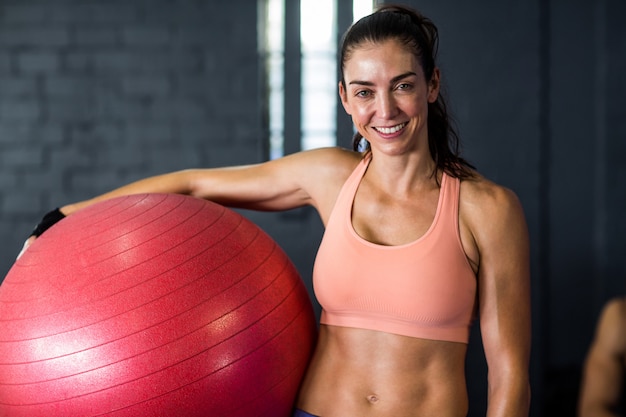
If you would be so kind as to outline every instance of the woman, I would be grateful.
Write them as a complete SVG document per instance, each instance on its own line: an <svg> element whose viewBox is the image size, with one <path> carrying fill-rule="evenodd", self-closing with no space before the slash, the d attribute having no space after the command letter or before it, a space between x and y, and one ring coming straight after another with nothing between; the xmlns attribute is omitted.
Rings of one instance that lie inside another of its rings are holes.
<svg viewBox="0 0 626 417"><path fill-rule="evenodd" d="M522 209L516 195L478 175L457 153L458 139L448 123L445 105L440 94L440 72L436 66L437 28L426 18L408 8L387 6L354 24L345 35L341 55L340 98L358 131L355 148L362 137L366 139L364 152L330 148L302 152L262 164L223 169L187 170L145 179L87 201L68 205L45 219L39 234L51 223L97 201L128 194L151 192L185 193L229 206L263 210L284 210L306 205L315 206L326 228L315 264L313 279L317 296L323 309L318 344L296 402L296 416L350 417L355 416L466 416L468 404L464 367L471 320L479 317L489 373L488 416L527 416L529 404L528 368L530 337L528 236Z"/></svg>

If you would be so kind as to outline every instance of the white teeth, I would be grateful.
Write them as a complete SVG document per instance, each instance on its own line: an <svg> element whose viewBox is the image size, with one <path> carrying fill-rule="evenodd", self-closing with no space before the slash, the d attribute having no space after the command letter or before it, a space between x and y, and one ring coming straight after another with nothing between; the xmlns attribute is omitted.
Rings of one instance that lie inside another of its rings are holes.
<svg viewBox="0 0 626 417"><path fill-rule="evenodd" d="M406 124L407 123L403 123L389 128L382 127L378 127L377 130L382 133L385 134L391 134L396 132L402 129Z"/></svg>

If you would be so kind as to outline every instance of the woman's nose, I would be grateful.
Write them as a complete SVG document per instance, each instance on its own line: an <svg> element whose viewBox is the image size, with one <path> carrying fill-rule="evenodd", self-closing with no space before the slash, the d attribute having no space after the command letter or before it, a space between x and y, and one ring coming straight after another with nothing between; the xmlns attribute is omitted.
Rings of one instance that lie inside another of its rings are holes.
<svg viewBox="0 0 626 417"><path fill-rule="evenodd" d="M378 116L382 118L391 118L395 116L397 112L397 104L392 94L383 94L378 96L378 100L377 107Z"/></svg>

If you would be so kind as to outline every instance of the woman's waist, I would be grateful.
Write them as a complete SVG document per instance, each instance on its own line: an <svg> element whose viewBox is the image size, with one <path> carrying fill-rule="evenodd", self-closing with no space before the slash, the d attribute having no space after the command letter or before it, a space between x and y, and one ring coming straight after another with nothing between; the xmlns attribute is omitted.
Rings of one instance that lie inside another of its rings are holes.
<svg viewBox="0 0 626 417"><path fill-rule="evenodd" d="M467 412L467 398L464 369L466 345L457 343L430 341L357 329L343 328L321 325L318 347L306 375L298 402L298 407L313 414L331 417L335 413L344 416L401 416L426 415L435 410L437 415L462 416Z"/></svg>
<svg viewBox="0 0 626 417"><path fill-rule="evenodd" d="M316 416L333 417L421 417L426 416L451 417L465 417L468 411L468 397L463 378L456 378L446 381L428 381L424 378L403 378L392 380L381 378L369 380L360 380L348 377L344 374L324 377L315 373L306 385L308 387L300 393L296 406Z"/></svg>
<svg viewBox="0 0 626 417"><path fill-rule="evenodd" d="M403 374L416 377L422 375L427 376L431 373L449 377L456 372L460 378L464 379L464 366L467 349L467 343L427 339L362 328L320 324L316 354L318 365L322 368L328 368L333 372L352 372L380 377L389 373L391 378L396 378Z"/></svg>

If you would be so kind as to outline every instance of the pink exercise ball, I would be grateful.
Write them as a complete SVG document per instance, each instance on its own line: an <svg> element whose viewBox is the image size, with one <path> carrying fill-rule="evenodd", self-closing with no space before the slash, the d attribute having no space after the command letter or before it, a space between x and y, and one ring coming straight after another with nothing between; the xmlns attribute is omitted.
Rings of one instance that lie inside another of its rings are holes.
<svg viewBox="0 0 626 417"><path fill-rule="evenodd" d="M13 266L0 287L0 416L132 416L289 417L299 385L312 351L317 329L313 309L307 292L293 264L275 242L257 226L239 214L220 205L195 198L172 194L145 194L128 196L97 203L62 220L43 234Z"/></svg>

